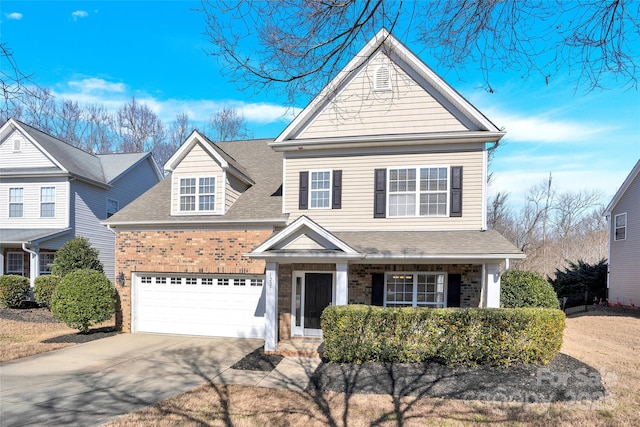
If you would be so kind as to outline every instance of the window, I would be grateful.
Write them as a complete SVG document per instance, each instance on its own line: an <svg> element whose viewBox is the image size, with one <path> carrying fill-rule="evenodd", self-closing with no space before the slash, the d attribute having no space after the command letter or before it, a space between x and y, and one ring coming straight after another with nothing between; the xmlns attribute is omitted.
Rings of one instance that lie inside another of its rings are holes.
<svg viewBox="0 0 640 427"><path fill-rule="evenodd" d="M193 277L188 277L186 278L185 279L185 284L188 285L197 285L197 278Z"/></svg>
<svg viewBox="0 0 640 427"><path fill-rule="evenodd" d="M330 208L330 203L331 175L330 171L312 171L311 174L310 203L310 208Z"/></svg>
<svg viewBox="0 0 640 427"><path fill-rule="evenodd" d="M180 211L215 211L215 177L203 177L201 178L180 178Z"/></svg>
<svg viewBox="0 0 640 427"><path fill-rule="evenodd" d="M220 286L229 286L229 280L231 279L217 279L217 285Z"/></svg>
<svg viewBox="0 0 640 427"><path fill-rule="evenodd" d="M119 211L119 201L117 200L107 198L106 203L106 217L109 218Z"/></svg>
<svg viewBox="0 0 640 427"><path fill-rule="evenodd" d="M7 255L7 274L13 274L24 275L24 256L22 252L8 252Z"/></svg>
<svg viewBox="0 0 640 427"><path fill-rule="evenodd" d="M210 286L214 284L214 279L212 278L202 278L201 280L201 284L203 285Z"/></svg>
<svg viewBox="0 0 640 427"><path fill-rule="evenodd" d="M614 216L614 241L622 240L626 240L626 233L627 213L619 214Z"/></svg>
<svg viewBox="0 0 640 427"><path fill-rule="evenodd" d="M391 90L391 71L390 66L385 64L386 65L381 65L376 68L374 74L374 91L387 91Z"/></svg>
<svg viewBox="0 0 640 427"><path fill-rule="evenodd" d="M182 284L182 278L180 277L170 277L170 284L173 285L178 285Z"/></svg>
<svg viewBox="0 0 640 427"><path fill-rule="evenodd" d="M23 217L23 188L9 188L9 217Z"/></svg>
<svg viewBox="0 0 640 427"><path fill-rule="evenodd" d="M250 282L250 286L263 286L264 279L251 279Z"/></svg>
<svg viewBox="0 0 640 427"><path fill-rule="evenodd" d="M152 284L153 282L153 278L149 276L142 276L141 279L141 283L146 284Z"/></svg>
<svg viewBox="0 0 640 427"><path fill-rule="evenodd" d="M246 284L246 279L234 278L233 281L234 286L245 286Z"/></svg>
<svg viewBox="0 0 640 427"><path fill-rule="evenodd" d="M442 273L386 273L385 302L385 306L396 307L406 306L439 307L445 307L445 275Z"/></svg>
<svg viewBox="0 0 640 427"><path fill-rule="evenodd" d="M40 274L51 274L51 265L53 264L55 257L55 253L51 252L41 252L39 255L39 264Z"/></svg>
<svg viewBox="0 0 640 427"><path fill-rule="evenodd" d="M389 191L388 210L390 217L424 216L443 216L447 214L448 185L448 167L423 168L407 168L389 169L388 193Z"/></svg>
<svg viewBox="0 0 640 427"><path fill-rule="evenodd" d="M45 217L55 217L55 187L41 187L40 192L40 216L44 218Z"/></svg>

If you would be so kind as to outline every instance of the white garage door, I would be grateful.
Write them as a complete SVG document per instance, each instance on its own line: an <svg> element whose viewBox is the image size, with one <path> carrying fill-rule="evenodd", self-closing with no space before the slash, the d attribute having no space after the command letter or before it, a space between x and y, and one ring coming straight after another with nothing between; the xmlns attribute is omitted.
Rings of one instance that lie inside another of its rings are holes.
<svg viewBox="0 0 640 427"><path fill-rule="evenodd" d="M132 326L133 332L147 332L228 337L264 338L264 311L265 303L263 277L257 276L219 276L213 277L171 276L148 274L138 274L133 277Z"/></svg>

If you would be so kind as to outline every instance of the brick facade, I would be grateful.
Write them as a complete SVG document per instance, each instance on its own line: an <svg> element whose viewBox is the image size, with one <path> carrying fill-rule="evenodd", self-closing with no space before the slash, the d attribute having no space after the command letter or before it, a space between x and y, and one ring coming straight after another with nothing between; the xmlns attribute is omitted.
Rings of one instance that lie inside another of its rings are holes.
<svg viewBox="0 0 640 427"><path fill-rule="evenodd" d="M481 302L482 272L482 265L450 264L425 265L417 264L351 264L348 269L348 304L371 304L372 273L382 273L394 271L419 272L444 272L450 274L461 274L461 294L460 303L461 307L479 307ZM335 264L280 264L278 268L278 309L279 329L278 337L279 341L291 339L292 275L293 271L320 271L335 272Z"/></svg>
<svg viewBox="0 0 640 427"><path fill-rule="evenodd" d="M116 236L116 275L123 273L125 278L124 286L116 286L118 293L118 304L116 318L116 326L126 332L131 332L131 281L132 273L139 272L210 274L265 274L265 261L253 260L242 256L255 248L272 234L272 228L258 230L190 230L168 231L153 230L145 231L117 231Z"/></svg>

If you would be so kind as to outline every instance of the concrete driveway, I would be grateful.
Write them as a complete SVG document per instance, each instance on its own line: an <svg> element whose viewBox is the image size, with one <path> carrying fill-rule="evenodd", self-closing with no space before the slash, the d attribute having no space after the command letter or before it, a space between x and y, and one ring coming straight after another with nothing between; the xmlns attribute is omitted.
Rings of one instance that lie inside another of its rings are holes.
<svg viewBox="0 0 640 427"><path fill-rule="evenodd" d="M123 334L39 355L0 364L0 425L4 427L36 425L77 425L86 426L99 425L120 415L134 411L163 399L182 393L206 382L225 383L238 383L248 385L270 384L266 377L275 373L230 370L229 367L250 352L263 345L263 341L253 339L207 338L144 334ZM299 381L291 378L285 382L293 384ZM292 370L285 375L296 375Z"/></svg>

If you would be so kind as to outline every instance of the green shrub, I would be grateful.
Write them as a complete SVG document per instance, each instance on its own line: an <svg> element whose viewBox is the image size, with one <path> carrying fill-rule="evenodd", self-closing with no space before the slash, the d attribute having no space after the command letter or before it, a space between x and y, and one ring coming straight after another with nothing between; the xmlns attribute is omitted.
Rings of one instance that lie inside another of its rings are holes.
<svg viewBox="0 0 640 427"><path fill-rule="evenodd" d="M398 362L414 362L437 361L451 366L480 364L506 366L515 363L546 363L556 355L561 347L565 321L565 313L556 309L535 308L499 309L440 309L410 308L388 308L358 305L344 306L329 306L322 313L322 325L324 344L324 357L335 362L361 363L367 361Z"/></svg>
<svg viewBox="0 0 640 427"><path fill-rule="evenodd" d="M585 291L587 291L587 303L592 303L606 300L607 296L607 273L608 267L606 259L603 259L596 263L590 264L580 260L576 263L568 261L569 266L562 271L559 268L555 270L555 279L547 280L551 283L559 298L567 297L567 301L565 307L571 307L585 304Z"/></svg>
<svg viewBox="0 0 640 427"><path fill-rule="evenodd" d="M62 245L56 253L54 261L51 267L51 273L63 277L73 271L81 269L90 269L103 273L103 266L99 259L99 251L91 246L90 242L85 237L76 237Z"/></svg>
<svg viewBox="0 0 640 427"><path fill-rule="evenodd" d="M537 273L525 271L511 270L503 274L501 280L501 306L507 308L530 307L559 308L558 298L553 288L542 276Z"/></svg>
<svg viewBox="0 0 640 427"><path fill-rule="evenodd" d="M51 303L51 310L54 317L72 328L78 329L82 332L88 332L90 326L108 320L115 312L115 289L106 276L98 271L85 269L72 272L63 277L60 283L53 292Z"/></svg>
<svg viewBox="0 0 640 427"><path fill-rule="evenodd" d="M56 287L60 282L61 278L55 275L42 275L35 278L34 289L34 294L36 302L41 306L51 309L51 300L53 292Z"/></svg>
<svg viewBox="0 0 640 427"><path fill-rule="evenodd" d="M0 305L10 308L18 308L23 302L29 298L30 286L30 282L28 278L18 275L5 275L0 277Z"/></svg>

